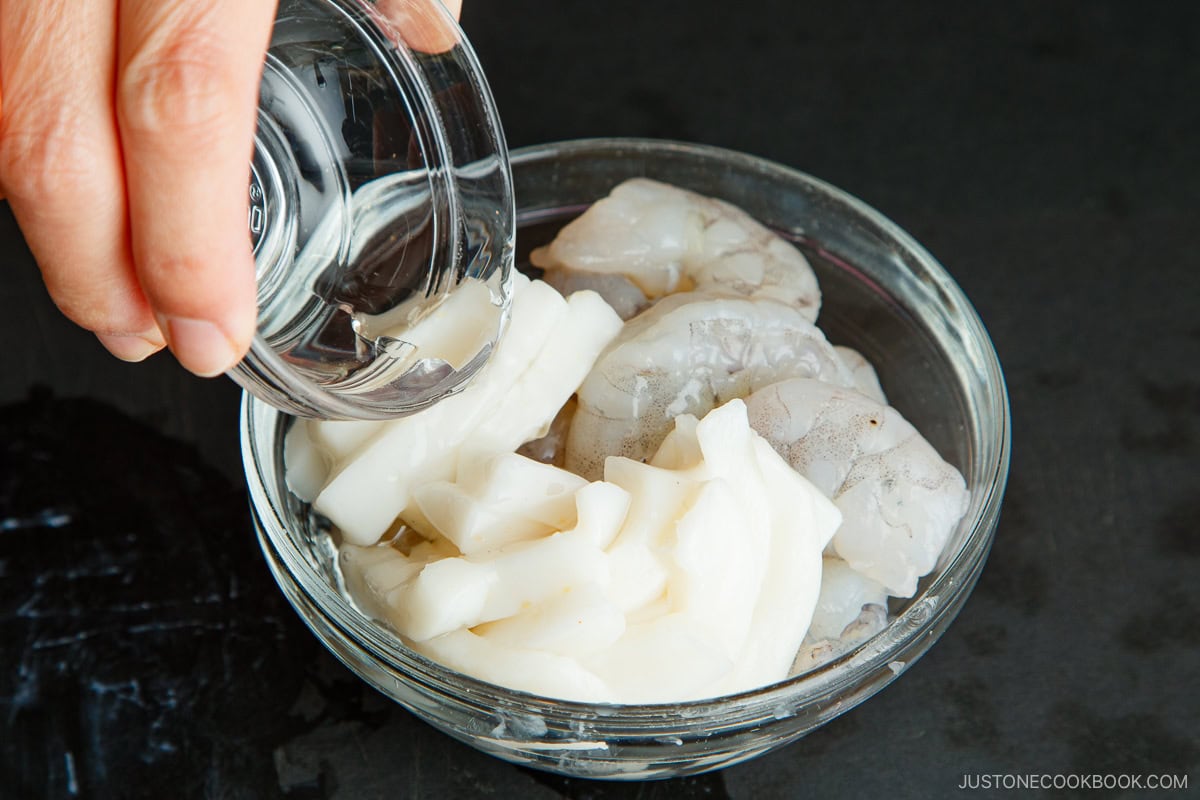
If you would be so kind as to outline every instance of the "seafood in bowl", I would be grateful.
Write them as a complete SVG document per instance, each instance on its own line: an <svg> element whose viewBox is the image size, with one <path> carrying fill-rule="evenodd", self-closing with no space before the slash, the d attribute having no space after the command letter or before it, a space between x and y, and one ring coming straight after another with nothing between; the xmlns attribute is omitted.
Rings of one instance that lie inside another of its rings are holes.
<svg viewBox="0 0 1200 800"><path fill-rule="evenodd" d="M794 246L729 204L646 178L620 184L530 256L548 279L517 278L510 327L479 377L462 393L418 414L387 423L301 421L287 437L286 460L291 488L340 531L344 583L361 610L386 623L414 650L471 676L542 696L597 703L678 703L748 691L818 665L885 627L888 597L911 597L968 508L965 481L896 410L886 405L874 369L859 353L832 345L817 325L821 292L809 263ZM553 285L577 289L566 298Z"/></svg>
<svg viewBox="0 0 1200 800"><path fill-rule="evenodd" d="M414 649L386 621L386 608L368 610L351 600L338 548L348 540L288 488L306 473L285 470L285 441L303 423L248 395L242 407L242 448L253 517L266 563L297 613L329 650L362 680L437 729L499 759L566 775L621 780L688 775L729 766L785 745L857 706L902 676L936 642L965 604L979 576L995 531L1009 463L1009 415L1002 371L985 329L962 291L931 255L898 227L851 195L801 172L742 153L686 143L621 139L596 139L540 145L511 153L517 216L516 265L534 277L529 252L550 242L562 228L627 178L648 177L733 203L799 249L820 281L820 325L864 394L882 401L881 382L889 401L966 480L969 507L911 599L887 599L887 591L827 553L822 559L820 593L789 677L747 692L675 703L608 703L552 699L470 676ZM651 302L623 275L601 275L555 270L544 275L566 296L579 289L619 288L631 302L617 316L632 316ZM577 401L563 405L544 437L518 447L521 466L559 465ZM358 449L384 427L326 424L312 430L333 461ZM483 492L487 479L520 471L480 469L463 491ZM550 373L581 382L589 369L569 360ZM327 463L317 458L309 490L318 492ZM414 558L415 533L391 541ZM367 495L363 505L396 504L396 497ZM573 496L580 501L613 490L601 486ZM547 345L557 338L547 326L541 336ZM467 516L485 531L486 516ZM453 425L428 442L444 442ZM862 356L879 370L876 381Z"/></svg>

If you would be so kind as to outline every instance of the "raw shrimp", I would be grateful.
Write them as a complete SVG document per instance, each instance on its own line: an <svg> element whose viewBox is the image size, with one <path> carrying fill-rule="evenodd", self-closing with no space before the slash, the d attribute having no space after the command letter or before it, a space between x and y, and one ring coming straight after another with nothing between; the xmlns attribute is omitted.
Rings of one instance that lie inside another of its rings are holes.
<svg viewBox="0 0 1200 800"><path fill-rule="evenodd" d="M857 620L865 606L872 605L887 607L888 596L883 586L854 570L840 558L825 556L822 561L821 585L813 617L806 636L811 640L836 639Z"/></svg>
<svg viewBox="0 0 1200 800"><path fill-rule="evenodd" d="M565 227L552 243L531 253L532 264L550 271L562 270L626 276L651 301L676 292L697 291L779 301L797 309L809 323L817 319L821 297L816 278L806 259L798 250L734 205L642 177L624 182Z"/></svg>
<svg viewBox="0 0 1200 800"><path fill-rule="evenodd" d="M826 556L823 560L820 590L812 620L793 664L792 674L801 674L842 655L885 628L888 621L888 596L883 586L855 571L839 558Z"/></svg>
<svg viewBox="0 0 1200 800"><path fill-rule="evenodd" d="M620 334L601 355L577 392L578 406L567 437L565 467L592 481L603 476L605 457L617 455L644 461L656 451L680 414L703 416L717 406L789 377L804 376L852 387L855 379L820 331L800 311L777 302L683 293L667 297L625 324Z"/></svg>
<svg viewBox="0 0 1200 800"><path fill-rule="evenodd" d="M887 405L887 400L873 365L860 353L852 348L838 345L833 348L853 375L854 381L854 388L860 393L882 405Z"/></svg>
<svg viewBox="0 0 1200 800"><path fill-rule="evenodd" d="M600 295L623 320L628 320L647 308L651 303L643 291L634 283L621 274L586 272L567 269L551 269L545 271L542 279L566 297L577 291L591 290Z"/></svg>
<svg viewBox="0 0 1200 800"><path fill-rule="evenodd" d="M870 603L863 605L858 615L836 637L819 639L808 637L803 641L792 666L791 674L799 675L838 658L886 628L888 621L888 614L886 605Z"/></svg>
<svg viewBox="0 0 1200 800"><path fill-rule="evenodd" d="M563 466L565 455L565 443L577 406L576 398L572 396L560 410L552 421L545 435L537 439L527 442L517 449L517 453L531 459L556 466Z"/></svg>
<svg viewBox="0 0 1200 800"><path fill-rule="evenodd" d="M894 409L880 404L855 391L814 380L796 377L759 390L746 399L751 425L797 470L833 500L843 514L843 521L831 543L832 550L855 570L885 586L891 596L910 597L915 592L918 579L933 569L944 547L968 505L968 494L961 473L945 462L919 432Z"/></svg>

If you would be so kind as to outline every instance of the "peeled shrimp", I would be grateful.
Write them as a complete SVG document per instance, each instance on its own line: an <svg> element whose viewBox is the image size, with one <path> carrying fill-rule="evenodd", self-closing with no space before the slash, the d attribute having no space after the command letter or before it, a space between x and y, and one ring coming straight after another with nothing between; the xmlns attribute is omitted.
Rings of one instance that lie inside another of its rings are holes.
<svg viewBox="0 0 1200 800"><path fill-rule="evenodd" d="M591 290L600 295L623 320L628 320L647 308L651 303L643 291L634 283L622 275L613 273L584 272L567 269L551 269L544 272L543 280L566 297L577 291Z"/></svg>
<svg viewBox="0 0 1200 800"><path fill-rule="evenodd" d="M558 270L624 275L651 301L676 292L696 291L779 301L797 309L809 323L816 320L821 298L816 278L806 259L797 249L741 210L727 203L642 177L624 182L561 230L554 242L531 253L532 264L547 270L549 275Z"/></svg>
<svg viewBox="0 0 1200 800"><path fill-rule="evenodd" d="M857 616L836 637L819 639L808 637L803 641L792 666L791 674L795 675L802 674L840 657L887 627L888 619L887 607L881 604L869 603L863 605Z"/></svg>
<svg viewBox="0 0 1200 800"><path fill-rule="evenodd" d="M826 556L823 560L820 589L812 620L793 664L792 674L800 674L838 657L885 628L888 622L887 593L883 586L855 571L839 558Z"/></svg>
<svg viewBox="0 0 1200 800"><path fill-rule="evenodd" d="M566 438L578 404L573 395L558 412L544 436L525 443L516 452L531 459L556 466L563 466Z"/></svg>
<svg viewBox="0 0 1200 800"><path fill-rule="evenodd" d="M859 617L865 605L887 606L888 598L885 587L850 568L848 564L839 558L826 556L822 560L821 586L813 616L806 636L811 640L838 639Z"/></svg>
<svg viewBox="0 0 1200 800"><path fill-rule="evenodd" d="M567 437L565 467L592 481L603 476L605 457L617 455L644 461L656 451L680 414L702 416L720 404L792 376L810 377L844 386L852 386L855 378L820 332L800 311L772 301L707 296L688 293L669 296L625 324L620 334L603 352L577 392L578 406Z"/></svg>
<svg viewBox="0 0 1200 800"><path fill-rule="evenodd" d="M833 348L853 375L854 387L860 393L882 405L887 405L887 400L874 367L864 356L854 349L840 345Z"/></svg>
<svg viewBox="0 0 1200 800"><path fill-rule="evenodd" d="M915 592L918 579L932 570L948 539L967 509L968 495L963 478L895 409L880 404L855 391L813 379L795 378L759 390L746 399L751 425L797 470L833 500L843 514L843 521L831 543L832 550L855 570L883 585L891 596L910 597Z"/></svg>

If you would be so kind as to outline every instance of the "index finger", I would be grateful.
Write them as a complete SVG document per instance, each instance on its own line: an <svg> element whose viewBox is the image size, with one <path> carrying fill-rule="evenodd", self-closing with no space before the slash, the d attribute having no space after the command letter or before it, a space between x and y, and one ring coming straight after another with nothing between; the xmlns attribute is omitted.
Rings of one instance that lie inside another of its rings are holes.
<svg viewBox="0 0 1200 800"><path fill-rule="evenodd" d="M132 249L138 279L172 351L185 368L204 376L216 375L234 366L248 348L255 331L255 271L247 229L249 165L252 153L259 83L276 7L274 0L122 0L119 11L117 110L125 167Z"/></svg>
<svg viewBox="0 0 1200 800"><path fill-rule="evenodd" d="M459 18L462 4L460 0L376 0L375 9L394 29L405 44L418 51L430 54L436 54L452 50L459 41L459 33L455 25L447 19L445 11L449 11L455 20Z"/></svg>

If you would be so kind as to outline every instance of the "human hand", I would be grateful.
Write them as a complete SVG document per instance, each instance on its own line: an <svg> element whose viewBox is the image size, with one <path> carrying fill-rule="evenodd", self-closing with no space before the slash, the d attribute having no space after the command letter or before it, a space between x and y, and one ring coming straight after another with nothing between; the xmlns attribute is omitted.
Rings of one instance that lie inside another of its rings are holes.
<svg viewBox="0 0 1200 800"><path fill-rule="evenodd" d="M7 199L37 261L51 297L66 316L91 332L119 359L138 362L168 345L184 368L204 377L220 374L236 364L249 347L255 331L255 275L246 226L248 166L252 152L259 83L277 0L4 0L0 7L0 197ZM395 8L402 36L417 39L429 33L405 31L403 0L381 0L380 12ZM449 3L456 18L460 2Z"/></svg>

